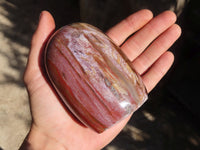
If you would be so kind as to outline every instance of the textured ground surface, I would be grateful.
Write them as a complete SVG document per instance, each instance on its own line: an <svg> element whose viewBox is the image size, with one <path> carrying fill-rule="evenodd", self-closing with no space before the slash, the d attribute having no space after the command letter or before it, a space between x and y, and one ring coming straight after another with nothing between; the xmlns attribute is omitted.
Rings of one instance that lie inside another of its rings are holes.
<svg viewBox="0 0 200 150"><path fill-rule="evenodd" d="M200 150L200 134L198 120L198 103L194 102L199 100L198 94L199 80L199 73L198 69L200 57L199 52L200 48L199 43L200 37L199 30L192 31L188 30L198 28L200 24L195 19L199 19L199 12L194 10L188 14L197 18L186 17L182 17L181 22L186 19L187 25L183 35L190 38L183 38L184 42L179 41L173 49L180 49L185 51L178 51L174 52L178 59L170 72L150 95L149 101L140 109L136 112L128 124L115 140L104 149L106 150L193 150ZM79 10L76 0L59 0L59 2L43 0L42 2L35 0L0 0L0 150L17 150L29 130L31 120L28 102L28 96L22 80L24 70L27 59L31 37L35 29L38 20L39 12L43 9L49 9L56 19L56 23L58 27L72 22L79 21ZM179 64L184 61L183 65ZM199 6L195 4L193 7ZM182 45L188 43L186 46ZM193 109L195 105L197 108Z"/></svg>

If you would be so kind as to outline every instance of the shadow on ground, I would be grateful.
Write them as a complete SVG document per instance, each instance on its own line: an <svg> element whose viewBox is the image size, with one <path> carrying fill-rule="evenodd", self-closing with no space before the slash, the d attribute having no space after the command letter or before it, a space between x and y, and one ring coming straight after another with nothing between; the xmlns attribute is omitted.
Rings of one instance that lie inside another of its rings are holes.
<svg viewBox="0 0 200 150"><path fill-rule="evenodd" d="M177 150L181 149L186 150L198 150L200 145L200 135L198 131L199 129L199 125L196 120L197 118L182 105L178 102L174 96L164 90L162 90L158 87L151 93L148 101L136 112L134 114L128 124L112 143L105 148L105 150L110 150L114 149L119 150L134 150L132 149L139 150Z"/></svg>
<svg viewBox="0 0 200 150"><path fill-rule="evenodd" d="M59 0L55 2L51 0L52 1L43 0L45 1L29 0L21 0L19 1L11 0L0 2L3 9L2 13L2 17L6 18L8 24L0 24L0 28L3 32L3 36L4 36L12 41L9 45L12 52L8 54L7 51L0 50L0 54L7 58L9 65L9 67L18 72L19 74L14 76L8 72L3 74L4 80L0 82L2 84L15 83L17 86L24 87L22 79L27 57L28 55L28 51L21 51L20 48L29 48L31 40L31 37L34 32L36 28L38 19L39 19L39 15L42 10L49 10L56 19L56 24L60 27L66 24L74 22L79 19L79 10L77 4L77 2L72 0L70 1ZM5 47L0 47L1 50Z"/></svg>

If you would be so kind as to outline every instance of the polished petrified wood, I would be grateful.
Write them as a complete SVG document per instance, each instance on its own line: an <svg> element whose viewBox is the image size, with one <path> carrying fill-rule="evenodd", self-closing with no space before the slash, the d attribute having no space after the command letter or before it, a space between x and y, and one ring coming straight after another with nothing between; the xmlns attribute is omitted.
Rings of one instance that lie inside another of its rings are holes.
<svg viewBox="0 0 200 150"><path fill-rule="evenodd" d="M74 23L74 24L62 27L51 37L47 45L45 55L45 65L47 73L55 89L65 104L77 118L87 126L99 133L112 126L116 123L129 115L142 105L147 98L146 90L140 77L131 66L131 64L127 58L118 47L114 44L110 38L93 26L83 23Z"/></svg>

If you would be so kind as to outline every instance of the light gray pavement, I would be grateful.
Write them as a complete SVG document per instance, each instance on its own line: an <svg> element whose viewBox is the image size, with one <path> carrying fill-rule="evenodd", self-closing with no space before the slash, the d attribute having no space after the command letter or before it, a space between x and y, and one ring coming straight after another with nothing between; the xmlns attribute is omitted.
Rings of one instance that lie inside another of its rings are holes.
<svg viewBox="0 0 200 150"><path fill-rule="evenodd" d="M27 59L27 55L29 50L28 46L32 32L29 27L26 23L27 19L26 11L19 8L13 4L3 0L0 0L0 147L4 150L13 150L18 149L19 146L27 133L28 132L31 120L28 102L28 98L27 93L22 80L24 70ZM31 29L33 31L34 26Z"/></svg>

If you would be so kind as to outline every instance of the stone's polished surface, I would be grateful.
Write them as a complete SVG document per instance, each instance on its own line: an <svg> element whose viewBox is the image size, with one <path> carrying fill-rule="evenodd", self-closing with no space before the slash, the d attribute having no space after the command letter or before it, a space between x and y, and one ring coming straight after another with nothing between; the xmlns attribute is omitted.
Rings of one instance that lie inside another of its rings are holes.
<svg viewBox="0 0 200 150"><path fill-rule="evenodd" d="M119 47L114 44L110 38L93 26L83 23L75 23L69 26L65 26L58 30L50 39L47 45L45 55L45 66L49 77L55 89L68 108L74 113L77 118L87 126L99 133L103 132L105 130L132 113L146 101L147 97L146 90L139 75L135 72L126 56L122 52Z"/></svg>

